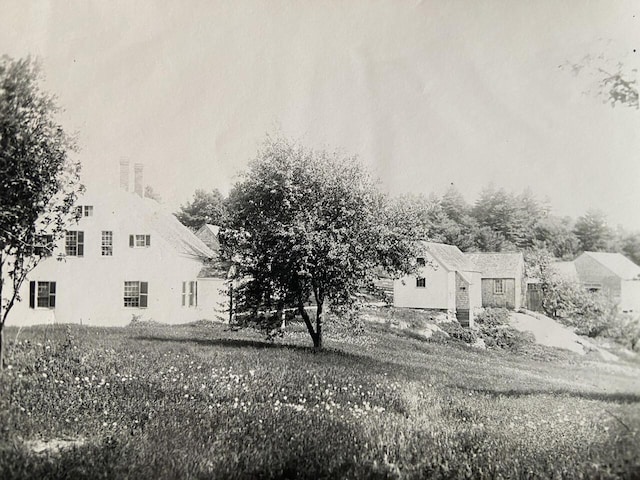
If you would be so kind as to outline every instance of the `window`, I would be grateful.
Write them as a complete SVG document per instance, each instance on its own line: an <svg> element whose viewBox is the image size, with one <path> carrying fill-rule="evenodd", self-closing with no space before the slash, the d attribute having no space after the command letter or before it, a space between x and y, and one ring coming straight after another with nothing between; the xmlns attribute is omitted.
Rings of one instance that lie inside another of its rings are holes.
<svg viewBox="0 0 640 480"><path fill-rule="evenodd" d="M53 235L38 235L35 240L34 254L38 256L46 256L51 255L54 247L53 239Z"/></svg>
<svg viewBox="0 0 640 480"><path fill-rule="evenodd" d="M30 308L55 308L56 282L42 281L30 281Z"/></svg>
<svg viewBox="0 0 640 480"><path fill-rule="evenodd" d="M197 281L190 281L188 282L182 282L182 306L193 307L197 306Z"/></svg>
<svg viewBox="0 0 640 480"><path fill-rule="evenodd" d="M150 246L150 235L139 234L129 235L129 244L131 248L141 248Z"/></svg>
<svg viewBox="0 0 640 480"><path fill-rule="evenodd" d="M420 267L425 267L426 263L424 258L420 257L419 256L416 260L417 266Z"/></svg>
<svg viewBox="0 0 640 480"><path fill-rule="evenodd" d="M505 292L505 283L504 279L494 279L494 294L499 295L504 294Z"/></svg>
<svg viewBox="0 0 640 480"><path fill-rule="evenodd" d="M101 252L102 256L113 256L113 231L102 231L101 239L102 237Z"/></svg>
<svg viewBox="0 0 640 480"><path fill-rule="evenodd" d="M65 239L65 252L67 256L75 256L82 257L84 253L84 231L67 231Z"/></svg>
<svg viewBox="0 0 640 480"><path fill-rule="evenodd" d="M148 282L130 281L124 281L124 307L146 308L148 304Z"/></svg>
<svg viewBox="0 0 640 480"><path fill-rule="evenodd" d="M76 209L76 216L79 217L88 217L93 216L93 209L94 207L90 205L86 205L82 206L77 206Z"/></svg>

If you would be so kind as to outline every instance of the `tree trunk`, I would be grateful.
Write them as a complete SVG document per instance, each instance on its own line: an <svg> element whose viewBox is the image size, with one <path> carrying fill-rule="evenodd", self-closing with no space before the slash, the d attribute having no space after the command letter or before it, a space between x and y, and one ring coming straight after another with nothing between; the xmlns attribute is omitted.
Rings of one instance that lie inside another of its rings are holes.
<svg viewBox="0 0 640 480"><path fill-rule="evenodd" d="M314 329L310 319L304 307L304 303L301 301L299 301L298 310L304 321L308 331L313 341L314 347L318 348L317 347L317 335Z"/></svg>
<svg viewBox="0 0 640 480"><path fill-rule="evenodd" d="M4 366L4 324L0 324L0 371L2 371Z"/></svg>
<svg viewBox="0 0 640 480"><path fill-rule="evenodd" d="M314 348L320 351L323 347L323 342L322 329L324 313L323 312L323 304L319 302L317 303L316 324L316 338L314 338Z"/></svg>

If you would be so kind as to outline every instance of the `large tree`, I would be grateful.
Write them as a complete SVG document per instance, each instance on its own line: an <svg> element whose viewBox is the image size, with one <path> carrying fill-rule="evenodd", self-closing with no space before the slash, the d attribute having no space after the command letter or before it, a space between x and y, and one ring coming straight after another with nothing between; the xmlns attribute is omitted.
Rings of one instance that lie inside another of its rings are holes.
<svg viewBox="0 0 640 480"><path fill-rule="evenodd" d="M39 88L40 72L37 62L30 59L14 60L5 56L0 61L0 369L2 364L3 346L2 334L5 323L15 302L20 301L20 288L28 273L45 257L51 255L53 243L63 235L66 221L70 220L73 204L82 188L79 184L80 164L69 157L69 153L75 149L74 139L66 134L55 118L58 108L53 97Z"/></svg>
<svg viewBox="0 0 640 480"><path fill-rule="evenodd" d="M605 251L609 250L610 243L613 237L613 233L608 224L605 214L597 210L590 210L584 215L578 218L575 223L574 232L580 243L580 248L584 251Z"/></svg>
<svg viewBox="0 0 640 480"><path fill-rule="evenodd" d="M400 225L399 218L388 212L386 196L381 194L365 169L355 159L328 152L310 150L281 138L268 138L249 170L234 187L229 196L230 220L226 238L235 255L239 274L245 281L245 293L253 297L255 301L279 311L290 305L294 306L303 319L316 348L322 348L323 340L322 332L327 304L336 312L347 309L353 304L355 293L373 279L374 271L380 268L395 276L412 271L416 245ZM311 318L305 307L311 298L315 304L315 320Z"/></svg>
<svg viewBox="0 0 640 480"><path fill-rule="evenodd" d="M182 224L196 231L205 224L212 224L220 226L225 226L227 215L227 210L226 201L222 194L216 189L209 192L202 189L197 189L192 200L186 204L181 206L180 210L174 214Z"/></svg>

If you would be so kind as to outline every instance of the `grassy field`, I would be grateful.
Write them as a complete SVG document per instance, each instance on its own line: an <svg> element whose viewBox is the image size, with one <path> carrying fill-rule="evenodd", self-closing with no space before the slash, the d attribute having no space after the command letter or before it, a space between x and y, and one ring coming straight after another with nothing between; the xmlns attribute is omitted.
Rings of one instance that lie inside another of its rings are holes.
<svg viewBox="0 0 640 480"><path fill-rule="evenodd" d="M176 327L143 326L114 329L57 326L7 330L8 339L18 339L8 352L9 369L0 374L0 478L542 478L640 478L640 369L637 364L609 364L568 354L534 356L473 349L462 344L422 341L381 325L368 325L367 332L352 339L329 327L326 351L317 354L307 347L311 341L300 331L274 343L265 342L261 333L229 330L226 326L200 323Z"/></svg>

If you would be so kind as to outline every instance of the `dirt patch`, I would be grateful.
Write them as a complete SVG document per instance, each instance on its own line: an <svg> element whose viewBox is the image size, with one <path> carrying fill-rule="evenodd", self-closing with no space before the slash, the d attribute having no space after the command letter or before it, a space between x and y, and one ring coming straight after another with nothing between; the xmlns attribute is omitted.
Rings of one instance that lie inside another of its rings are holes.
<svg viewBox="0 0 640 480"><path fill-rule="evenodd" d="M86 442L86 440L82 438L73 439L67 438L53 438L55 439L43 440L34 440L25 442L25 446L34 453L39 454L58 454L61 450L70 448L83 446Z"/></svg>

